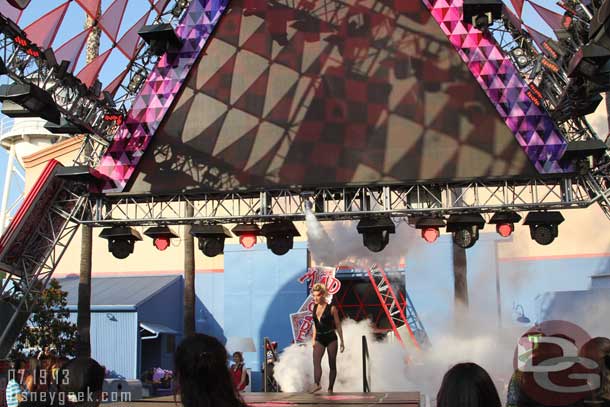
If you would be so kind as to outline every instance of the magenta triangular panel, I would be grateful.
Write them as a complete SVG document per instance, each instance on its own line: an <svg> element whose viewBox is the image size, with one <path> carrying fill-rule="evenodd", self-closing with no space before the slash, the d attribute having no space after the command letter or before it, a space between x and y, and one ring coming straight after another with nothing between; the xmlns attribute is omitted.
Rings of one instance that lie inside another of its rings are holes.
<svg viewBox="0 0 610 407"><path fill-rule="evenodd" d="M135 54L140 37L139 38L138 32L141 28L146 22L150 14L150 10L136 22L122 37L117 44L117 46L122 53L129 59L131 60Z"/></svg>
<svg viewBox="0 0 610 407"><path fill-rule="evenodd" d="M103 31L111 38L113 42L115 41L122 21L127 3L127 0L115 0L102 15L99 21L99 23Z"/></svg>
<svg viewBox="0 0 610 407"><path fill-rule="evenodd" d="M11 20L16 23L18 23L22 13L22 11L16 8L11 5L5 0L0 0L0 13Z"/></svg>
<svg viewBox="0 0 610 407"><path fill-rule="evenodd" d="M559 14L545 8L537 4L532 1L528 1L540 16L553 30L557 30L562 28L562 23L563 17Z"/></svg>
<svg viewBox="0 0 610 407"><path fill-rule="evenodd" d="M97 17L97 14L100 6L101 0L76 0L77 4L79 4L87 14L94 18Z"/></svg>
<svg viewBox="0 0 610 407"><path fill-rule="evenodd" d="M110 54L112 50L112 48L97 57L82 69L76 77L87 86L90 87L97 78L100 71Z"/></svg>
<svg viewBox="0 0 610 407"><path fill-rule="evenodd" d="M117 90L122 82L129 71L129 68L127 68L118 75L104 90L113 96L115 95Z"/></svg>
<svg viewBox="0 0 610 407"><path fill-rule="evenodd" d="M89 28L78 34L68 41L55 51L55 55L58 62L65 60L71 62L68 68L68 72L73 72L83 49L86 43L88 36L92 29L93 28Z"/></svg>
<svg viewBox="0 0 610 407"><path fill-rule="evenodd" d="M61 5L42 16L27 27L25 29L28 39L43 49L49 48L52 44L58 32L70 2L69 0Z"/></svg>

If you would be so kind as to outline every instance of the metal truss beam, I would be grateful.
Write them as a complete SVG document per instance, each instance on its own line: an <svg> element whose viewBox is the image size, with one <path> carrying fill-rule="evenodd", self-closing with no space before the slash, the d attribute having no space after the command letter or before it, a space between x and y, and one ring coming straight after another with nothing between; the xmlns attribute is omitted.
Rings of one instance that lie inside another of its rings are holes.
<svg viewBox="0 0 610 407"><path fill-rule="evenodd" d="M81 126L89 132L88 143L95 145L89 153L82 150L75 160L75 164L95 166L105 151L117 130L117 124L104 120L104 115L109 112L116 112L126 114L135 96L139 91L144 81L158 60L149 50L144 42L137 48L136 55L127 65L128 72L113 99L101 98L89 89L72 74L62 71L51 50L40 50L34 45L19 45L27 42L27 34L10 20L0 14L0 56L6 67L8 76L16 82L33 84L48 92L56 104L60 112L70 121ZM153 23L169 23L175 25L189 5L191 0L178 0L172 8L165 10L156 17Z"/></svg>
<svg viewBox="0 0 610 407"><path fill-rule="evenodd" d="M81 219L81 223L95 226L176 224L262 222L278 219L303 220L306 208L310 208L319 220L337 220L358 219L370 216L388 215L393 217L438 216L461 213L490 213L509 210L516 211L550 210L584 208L598 201L609 201L610 196L605 189L610 183L610 178L604 173L596 177L590 174L568 178L509 180L493 182L477 181L455 184L427 184L384 186L368 186L348 188L316 188L308 190L278 189L250 193L244 192L188 194L178 194L170 196L158 196L108 195L90 200L91 218ZM187 207L192 207L194 216L187 216Z"/></svg>
<svg viewBox="0 0 610 407"><path fill-rule="evenodd" d="M30 315L35 308L41 295L80 225L75 220L84 218L85 214L87 197L82 186L76 189L73 185L65 184L56 195L51 206L40 220L30 239L26 242L21 255L15 264L2 264L3 271L8 273L0 288L0 305L2 312L0 319L0 358L5 357L8 353Z"/></svg>

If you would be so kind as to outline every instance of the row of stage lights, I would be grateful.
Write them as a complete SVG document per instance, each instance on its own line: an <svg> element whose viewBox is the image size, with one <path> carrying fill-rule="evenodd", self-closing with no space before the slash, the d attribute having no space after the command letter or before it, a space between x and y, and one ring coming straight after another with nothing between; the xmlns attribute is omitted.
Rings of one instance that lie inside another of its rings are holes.
<svg viewBox="0 0 610 407"><path fill-rule="evenodd" d="M291 221L281 221L262 225L262 229L257 224L239 224L232 229L232 233L223 225L193 225L189 233L198 239L198 248L206 257L214 257L224 252L225 239L235 235L239 237L240 244L247 249L251 249L257 243L259 235L265 237L268 249L277 255L283 255L293 248L293 238L301 235ZM116 258L123 259L133 253L135 242L143 240L140 233L132 227L122 225L103 229L99 236L108 240L108 249ZM169 247L171 239L180 237L166 225L147 228L144 234L153 239L153 244L158 250L163 251Z"/></svg>
<svg viewBox="0 0 610 407"><path fill-rule="evenodd" d="M480 214L469 214L465 215L452 215L447 219L440 217L429 217L419 218L415 223L415 227L421 230L421 235L424 240L430 243L435 242L440 235L440 229L445 227L447 232L451 233L454 244L465 249L473 247L479 239L479 231L484 228L485 220ZM530 237L540 245L550 245L558 235L558 226L565 220L560 212L545 211L543 212L529 212L522 224L530 227ZM495 213L491 218L488 223L496 226L496 232L504 238L509 237L514 232L514 225L523 219L518 213L508 211Z"/></svg>
<svg viewBox="0 0 610 407"><path fill-rule="evenodd" d="M193 225L189 233L198 239L198 247L205 256L214 257L224 252L225 239L235 236L239 237L240 244L247 249L251 249L258 241L259 236L265 237L268 249L277 255L283 255L293 248L293 238L301 235L290 220L264 224L262 228L253 223L237 225L230 231L223 225ZM462 215L451 215L446 219L442 217L420 217L412 221L415 227L421 231L422 238L429 243L435 242L439 237L441 228L452 234L454 244L465 249L473 247L479 239L479 231L484 228L486 221L480 214L466 214ZM363 235L363 245L373 252L381 252L389 242L389 235L395 233L395 224L389 216L361 219L357 226L358 233ZM565 220L560 212L544 211L546 212L529 212L522 225L529 226L531 238L541 245L551 244L558 235L558 226ZM122 225L103 229L99 236L108 240L108 249L116 258L123 259L133 253L135 242L143 240L140 233L132 227ZM496 226L497 233L503 237L509 237L514 230L514 224L521 221L521 216L514 212L498 212L493 215L488 223ZM162 252L169 247L171 239L180 237L167 226L155 226L147 229L144 234L153 239L153 245Z"/></svg>

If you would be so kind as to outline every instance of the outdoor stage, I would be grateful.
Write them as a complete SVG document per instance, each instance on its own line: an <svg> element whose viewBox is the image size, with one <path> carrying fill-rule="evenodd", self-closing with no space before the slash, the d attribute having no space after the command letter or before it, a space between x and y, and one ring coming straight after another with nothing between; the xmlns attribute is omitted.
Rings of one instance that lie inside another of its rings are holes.
<svg viewBox="0 0 610 407"><path fill-rule="evenodd" d="M367 406L381 406L385 407L404 406L414 407L419 406L420 395L416 392L367 393L336 393L332 396L322 392L317 394L297 393L244 393L243 396L248 405L258 407L303 407L319 405L339 405L342 407L347 407L356 406L360 407ZM110 406L123 407L131 406L138 407L168 407L168 404L174 404L174 400L173 396L165 396L167 397L151 398L129 403L120 402L110 404Z"/></svg>

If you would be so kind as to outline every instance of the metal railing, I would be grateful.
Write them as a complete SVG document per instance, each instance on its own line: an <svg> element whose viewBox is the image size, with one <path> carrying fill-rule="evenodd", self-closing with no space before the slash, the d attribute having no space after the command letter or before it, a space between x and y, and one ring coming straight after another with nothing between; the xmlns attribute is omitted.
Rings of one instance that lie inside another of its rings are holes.
<svg viewBox="0 0 610 407"><path fill-rule="evenodd" d="M362 357L363 365L362 363L363 369L363 393L367 393L371 392L370 364L369 362L370 358L366 336L362 335Z"/></svg>

